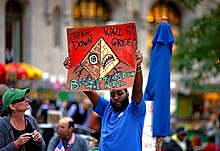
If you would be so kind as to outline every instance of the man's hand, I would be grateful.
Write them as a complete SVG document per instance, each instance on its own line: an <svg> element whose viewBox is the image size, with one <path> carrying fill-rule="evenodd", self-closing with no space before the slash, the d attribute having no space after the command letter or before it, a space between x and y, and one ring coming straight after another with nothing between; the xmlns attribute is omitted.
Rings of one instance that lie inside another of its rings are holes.
<svg viewBox="0 0 220 151"><path fill-rule="evenodd" d="M135 100L137 105L138 104L139 104L142 98L143 94L142 90L143 78L141 70L141 64L143 59L142 52L141 54L140 50L136 50L135 53L135 57L136 63L137 65L135 78L132 91L132 96Z"/></svg>
<svg viewBox="0 0 220 151"><path fill-rule="evenodd" d="M137 67L141 67L141 64L143 59L142 52L141 54L140 50L136 50L135 53L135 58L137 65Z"/></svg>
<svg viewBox="0 0 220 151"><path fill-rule="evenodd" d="M68 55L68 58L67 56L63 62L63 65L67 68L65 69L69 69L70 65L70 57Z"/></svg>

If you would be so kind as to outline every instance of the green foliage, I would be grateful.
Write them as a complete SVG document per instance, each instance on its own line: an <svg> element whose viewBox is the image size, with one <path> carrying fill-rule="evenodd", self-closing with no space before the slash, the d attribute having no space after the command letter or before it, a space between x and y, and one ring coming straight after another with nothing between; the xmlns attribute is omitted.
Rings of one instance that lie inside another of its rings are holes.
<svg viewBox="0 0 220 151"><path fill-rule="evenodd" d="M198 4L202 1L204 0L180 0L187 8L193 10L196 6Z"/></svg>
<svg viewBox="0 0 220 151"><path fill-rule="evenodd" d="M203 17L193 20L190 25L186 28L182 29L182 30L176 40L177 47L177 51L173 54L172 61L172 69L177 71L190 73L194 77L191 77L198 80L202 80L205 78L209 78L215 76L219 73L220 67L219 69L220 45L220 4L218 4L215 9L213 9Z"/></svg>

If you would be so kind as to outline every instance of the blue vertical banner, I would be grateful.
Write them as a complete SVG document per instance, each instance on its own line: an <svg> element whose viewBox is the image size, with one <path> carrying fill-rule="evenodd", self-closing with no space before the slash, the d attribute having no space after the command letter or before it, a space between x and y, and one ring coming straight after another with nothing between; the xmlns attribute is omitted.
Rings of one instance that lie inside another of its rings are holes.
<svg viewBox="0 0 220 151"><path fill-rule="evenodd" d="M153 137L164 137L170 135L170 63L172 52L172 48L174 41L174 37L172 33L170 25L166 22L161 22L158 26L156 32L152 41L153 44L151 52L150 68L149 71L148 80L144 94L144 96L145 100L149 100L153 101L153 110L152 133Z"/></svg>

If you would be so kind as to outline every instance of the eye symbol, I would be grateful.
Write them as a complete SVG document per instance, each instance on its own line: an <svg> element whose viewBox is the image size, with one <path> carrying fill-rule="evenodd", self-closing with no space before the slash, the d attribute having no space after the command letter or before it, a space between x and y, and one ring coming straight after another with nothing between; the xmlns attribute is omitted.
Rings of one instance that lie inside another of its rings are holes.
<svg viewBox="0 0 220 151"><path fill-rule="evenodd" d="M90 64L94 65L97 64L98 64L98 56L95 54L91 54L89 57Z"/></svg>

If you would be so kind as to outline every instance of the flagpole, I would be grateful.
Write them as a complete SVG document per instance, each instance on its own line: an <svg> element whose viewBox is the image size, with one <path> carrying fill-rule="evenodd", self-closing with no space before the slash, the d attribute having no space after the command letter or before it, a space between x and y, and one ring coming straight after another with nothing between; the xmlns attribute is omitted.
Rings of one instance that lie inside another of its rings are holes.
<svg viewBox="0 0 220 151"><path fill-rule="evenodd" d="M156 151L161 151L162 143L162 139L164 139L160 136L157 136L156 139ZM167 16L165 15L167 14L163 14L162 19L161 17L161 22L167 22L168 20Z"/></svg>

